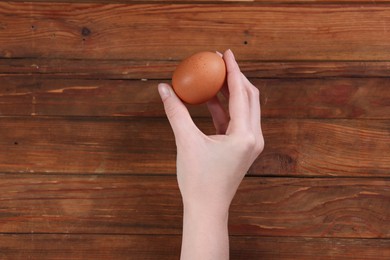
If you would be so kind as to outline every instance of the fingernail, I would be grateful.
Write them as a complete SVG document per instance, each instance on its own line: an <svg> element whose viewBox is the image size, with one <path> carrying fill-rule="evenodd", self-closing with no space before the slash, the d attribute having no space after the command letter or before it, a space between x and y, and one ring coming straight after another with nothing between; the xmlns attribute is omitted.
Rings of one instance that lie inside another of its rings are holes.
<svg viewBox="0 0 390 260"><path fill-rule="evenodd" d="M234 58L234 54L231 49L228 49L227 52L229 52Z"/></svg>
<svg viewBox="0 0 390 260"><path fill-rule="evenodd" d="M215 52L222 57L223 57L223 54L218 51Z"/></svg>
<svg viewBox="0 0 390 260"><path fill-rule="evenodd" d="M170 96L171 94L169 89L167 85L163 83L159 83L161 84L158 84L158 90L161 98L164 99Z"/></svg>

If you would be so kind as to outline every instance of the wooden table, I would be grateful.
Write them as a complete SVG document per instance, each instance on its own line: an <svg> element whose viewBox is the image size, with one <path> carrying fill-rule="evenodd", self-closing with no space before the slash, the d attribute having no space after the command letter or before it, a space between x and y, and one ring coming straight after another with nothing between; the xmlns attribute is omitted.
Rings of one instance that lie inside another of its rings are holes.
<svg viewBox="0 0 390 260"><path fill-rule="evenodd" d="M261 91L262 123L266 145L264 152L254 163L239 189L231 207L229 226L231 259L390 259L390 1L336 0L208 1L117 0L111 2L98 0L68 1L47 0L29 2L9 1L0 4L0 259L179 259L182 222L182 205L175 175L175 146L173 136L157 92L157 82L170 82L172 72L180 60L196 51L233 49L243 71ZM207 133L213 133L212 123L204 106L191 106L190 110L199 127Z"/></svg>

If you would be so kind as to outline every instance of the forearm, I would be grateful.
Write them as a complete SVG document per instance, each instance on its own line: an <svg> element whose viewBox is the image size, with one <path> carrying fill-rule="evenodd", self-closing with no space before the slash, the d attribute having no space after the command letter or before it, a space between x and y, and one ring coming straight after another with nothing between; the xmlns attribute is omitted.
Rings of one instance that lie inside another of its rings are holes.
<svg viewBox="0 0 390 260"><path fill-rule="evenodd" d="M193 209L188 207L184 207L183 226L183 237L181 253L181 260L204 259L204 260L215 259L221 260L225 259L229 259L229 240L227 223L228 225L228 211L224 210L220 211L212 209Z"/></svg>

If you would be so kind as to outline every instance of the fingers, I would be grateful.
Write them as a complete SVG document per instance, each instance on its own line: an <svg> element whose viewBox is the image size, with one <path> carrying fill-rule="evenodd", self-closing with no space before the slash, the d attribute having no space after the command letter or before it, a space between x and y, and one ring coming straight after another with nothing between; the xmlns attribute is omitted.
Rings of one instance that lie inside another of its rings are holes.
<svg viewBox="0 0 390 260"><path fill-rule="evenodd" d="M229 92L228 87L226 79L220 91L227 100L229 99ZM217 51L215 52L222 58L223 58L223 54Z"/></svg>
<svg viewBox="0 0 390 260"><path fill-rule="evenodd" d="M176 95L170 85L161 82L158 86L158 90L161 98L163 102L165 111L173 131L177 140L182 140L192 132L198 129L195 125L187 109L180 99Z"/></svg>
<svg viewBox="0 0 390 260"><path fill-rule="evenodd" d="M220 92L222 93L226 100L229 100L229 92L227 84L225 83L223 87L221 88Z"/></svg>
<svg viewBox="0 0 390 260"><path fill-rule="evenodd" d="M216 134L225 134L228 126L229 124L229 117L222 105L217 95L210 100L207 102L207 106L210 113L212 117L214 125L216 129ZM223 86L220 91L226 99L228 99L229 93L226 82L226 80ZM222 58L223 58L223 54L217 51L215 52Z"/></svg>
<svg viewBox="0 0 390 260"><path fill-rule="evenodd" d="M261 127L260 97L259 91L241 72L232 52L229 50L225 52L224 57L227 69L228 77L228 85L229 109L231 120L231 131L249 131L257 136L262 136Z"/></svg>
<svg viewBox="0 0 390 260"><path fill-rule="evenodd" d="M241 72L237 63L231 50L225 52L223 57L225 61L227 72L227 82L229 93L229 112L231 120L229 128L229 131L247 131L246 126L250 119L250 109L248 95L247 90L245 86Z"/></svg>
<svg viewBox="0 0 390 260"><path fill-rule="evenodd" d="M212 116L214 124L217 134L229 134L237 132L243 134L253 134L256 136L262 136L261 130L260 119L261 115L260 110L259 91L241 72L232 52L229 50L223 54L227 70L227 84L221 89L221 93L229 100L229 113L226 112L218 98L216 96L207 103L208 108ZM201 133L194 123L187 109L180 99L176 95L170 85L166 84L159 84L158 89L162 100L164 104L165 111L175 135L176 139L184 140L195 131Z"/></svg>
<svg viewBox="0 0 390 260"><path fill-rule="evenodd" d="M244 83L247 88L248 93L249 101L250 108L252 129L256 132L254 133L260 133L261 135L261 114L260 97L260 93L258 89L243 75L242 74L244 82Z"/></svg>
<svg viewBox="0 0 390 260"><path fill-rule="evenodd" d="M207 106L211 114L215 128L216 128L216 134L225 134L229 123L229 118L226 112L217 96L216 96L207 102Z"/></svg>

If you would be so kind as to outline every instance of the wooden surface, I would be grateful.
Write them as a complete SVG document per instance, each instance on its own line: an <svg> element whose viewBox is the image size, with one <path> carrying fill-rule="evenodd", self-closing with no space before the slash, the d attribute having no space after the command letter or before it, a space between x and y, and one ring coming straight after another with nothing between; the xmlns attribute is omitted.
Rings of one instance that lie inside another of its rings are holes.
<svg viewBox="0 0 390 260"><path fill-rule="evenodd" d="M76 59L179 60L193 52L207 49L214 50L223 50L231 47L241 60L337 60L386 61L390 60L389 43L390 6L386 4L367 4L363 12L361 6L349 4L341 5L232 5L210 4L206 5L174 4L167 5L139 4L133 5L105 4L1 3L0 10L2 35L0 42L2 49L0 57L11 58L37 57L44 58Z"/></svg>
<svg viewBox="0 0 390 260"><path fill-rule="evenodd" d="M201 1L161 1L42 0L30 2L8 1L0 4L0 259L179 259L181 237L182 205L175 175L175 146L172 132L165 116L156 88L158 82L169 82L173 70L180 60L196 51L233 49L243 71L261 91L262 122L266 145L264 152L254 163L239 189L231 207L229 223L231 259L390 259L390 1L339 0ZM212 124L205 106L190 106L190 110L198 126L206 133L213 133Z"/></svg>

